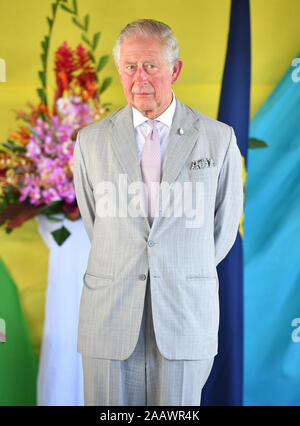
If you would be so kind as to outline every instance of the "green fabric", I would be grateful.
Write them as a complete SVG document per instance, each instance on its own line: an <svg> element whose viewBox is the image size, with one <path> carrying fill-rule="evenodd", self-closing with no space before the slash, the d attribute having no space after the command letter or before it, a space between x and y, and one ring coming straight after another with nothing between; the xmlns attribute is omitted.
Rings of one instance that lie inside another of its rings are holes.
<svg viewBox="0 0 300 426"><path fill-rule="evenodd" d="M0 318L5 319L6 331L6 343L0 343L0 406L8 405L13 406L17 405L22 406L36 405L37 362L35 358L33 349L29 333L20 302L17 288L5 267L2 260L0 258Z"/></svg>

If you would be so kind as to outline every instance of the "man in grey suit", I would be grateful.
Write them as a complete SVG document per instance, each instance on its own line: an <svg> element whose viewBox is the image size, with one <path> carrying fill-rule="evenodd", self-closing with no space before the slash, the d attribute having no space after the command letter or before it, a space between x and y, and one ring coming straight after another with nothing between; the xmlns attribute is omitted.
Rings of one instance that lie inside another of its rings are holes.
<svg viewBox="0 0 300 426"><path fill-rule="evenodd" d="M181 103L175 96L171 87L178 80L182 67L177 42L169 26L155 20L138 20L127 25L122 31L114 47L114 57L128 105L102 120L84 127L79 131L74 151L74 181L77 200L85 228L91 242L87 268L83 278L78 335L78 352L82 354L85 405L200 405L201 391L210 373L218 347L219 310L217 265L227 254L234 243L243 207L242 164L233 129Z"/></svg>

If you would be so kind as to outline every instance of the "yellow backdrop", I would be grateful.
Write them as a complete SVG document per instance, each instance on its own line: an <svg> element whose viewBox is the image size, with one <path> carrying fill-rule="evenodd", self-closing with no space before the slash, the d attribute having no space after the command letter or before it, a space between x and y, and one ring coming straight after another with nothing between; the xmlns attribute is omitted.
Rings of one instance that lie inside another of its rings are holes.
<svg viewBox="0 0 300 426"><path fill-rule="evenodd" d="M147 5L139 0L119 0L115 1L93 0L77 0L80 16L90 13L90 23L91 33L101 30L102 34L98 48L99 55L107 54L111 55L112 46L119 32L129 21L139 18L153 18L168 23L173 29L179 41L181 56L184 63L183 73L173 90L181 101L215 118L217 113L221 81L226 48L230 8L230 0L153 0ZM14 118L13 109L24 109L27 101L37 102L36 88L40 86L37 73L40 68L41 42L48 29L45 16L50 16L51 0L16 0L12 2L0 0L0 57L6 61L6 82L0 84L0 140L5 140L16 125ZM251 6L252 38L252 66L251 111L252 116L275 86L300 49L299 19L300 13L300 0L250 0ZM36 220L31 220L8 236L0 229L0 255L19 288L21 301L28 323L36 355L38 357L42 333L48 260L48 250L38 234ZM67 13L59 10L51 42L49 60L48 96L50 101L54 85L53 72L53 51L65 40L74 47L80 42L80 30L71 23L71 16ZM113 84L103 96L103 102L111 102L113 111L126 103L111 56L110 60L103 72L103 76L113 76Z"/></svg>

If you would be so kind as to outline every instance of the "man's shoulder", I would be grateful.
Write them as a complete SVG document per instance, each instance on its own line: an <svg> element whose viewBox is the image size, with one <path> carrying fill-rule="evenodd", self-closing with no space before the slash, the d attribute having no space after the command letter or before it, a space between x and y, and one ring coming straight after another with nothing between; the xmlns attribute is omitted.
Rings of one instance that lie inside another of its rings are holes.
<svg viewBox="0 0 300 426"><path fill-rule="evenodd" d="M181 108L180 112L187 122L193 123L193 127L198 129L200 134L202 135L201 141L207 143L210 147L221 155L225 154L228 148L233 136L234 132L231 126L230 126L225 123L211 117L187 105L181 103L180 109Z"/></svg>
<svg viewBox="0 0 300 426"><path fill-rule="evenodd" d="M112 124L115 119L123 112L126 107L124 106L115 111L104 118L95 122L90 123L87 125L81 128L78 133L80 133L80 137L83 138L87 136L90 136L95 133L97 134L100 132L107 131L107 130Z"/></svg>
<svg viewBox="0 0 300 426"><path fill-rule="evenodd" d="M211 117L185 104L183 104L187 111L195 117L195 119L200 120L205 126L205 127L213 129L218 129L219 131L230 132L231 132L231 126L230 126L225 123Z"/></svg>

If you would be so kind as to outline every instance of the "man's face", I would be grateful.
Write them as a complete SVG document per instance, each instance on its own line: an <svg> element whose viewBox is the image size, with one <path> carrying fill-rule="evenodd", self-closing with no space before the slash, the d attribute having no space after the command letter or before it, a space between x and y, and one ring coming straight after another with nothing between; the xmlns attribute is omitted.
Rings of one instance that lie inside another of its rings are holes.
<svg viewBox="0 0 300 426"><path fill-rule="evenodd" d="M158 117L161 113L165 111L172 101L172 96L171 85L177 81L182 67L182 62L180 58L170 72L168 63L164 53L162 42L156 38L141 38L127 37L121 45L120 54L120 63L118 69L122 85L128 104L134 107L144 115L152 119Z"/></svg>

